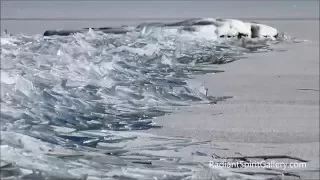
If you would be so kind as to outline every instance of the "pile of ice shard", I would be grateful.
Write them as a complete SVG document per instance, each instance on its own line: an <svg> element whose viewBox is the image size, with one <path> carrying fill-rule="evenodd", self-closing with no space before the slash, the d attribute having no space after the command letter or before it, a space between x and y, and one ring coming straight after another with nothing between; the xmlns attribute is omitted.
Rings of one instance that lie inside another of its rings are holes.
<svg viewBox="0 0 320 180"><path fill-rule="evenodd" d="M31 36L18 35L14 36L3 35L1 39L1 179L13 179L19 177L23 179L157 179L180 179L190 177L197 168L200 160L188 158L192 151L192 147L200 143L187 139L160 137L132 131L158 127L152 122L152 118L174 111L175 107L203 103L214 103L227 97L211 97L206 95L204 87L195 86L188 81L193 75L219 72L210 65L232 62L239 59L246 53L262 49L267 51L272 50L265 41L253 45L256 49L242 47L243 42L220 42L198 38L189 34L183 34L167 31L145 35L135 32L124 34L107 34L91 31L64 37L55 37L45 38L39 35Z"/></svg>

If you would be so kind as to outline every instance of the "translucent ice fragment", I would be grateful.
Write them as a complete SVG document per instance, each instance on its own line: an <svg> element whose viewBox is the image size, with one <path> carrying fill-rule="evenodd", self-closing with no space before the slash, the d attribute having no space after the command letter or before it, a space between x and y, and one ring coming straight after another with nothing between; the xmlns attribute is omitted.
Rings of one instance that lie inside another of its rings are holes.
<svg viewBox="0 0 320 180"><path fill-rule="evenodd" d="M25 78L21 76L18 76L16 82L15 87L15 91L18 91L22 93L27 96L30 96L31 95L34 88L33 83Z"/></svg>

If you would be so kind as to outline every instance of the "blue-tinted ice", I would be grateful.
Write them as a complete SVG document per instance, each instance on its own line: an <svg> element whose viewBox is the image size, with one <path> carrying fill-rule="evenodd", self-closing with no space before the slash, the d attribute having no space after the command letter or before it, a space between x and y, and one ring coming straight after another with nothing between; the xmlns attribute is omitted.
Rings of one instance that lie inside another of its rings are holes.
<svg viewBox="0 0 320 180"><path fill-rule="evenodd" d="M183 149L200 143L187 139L160 137L133 131L158 127L151 119L173 111L175 107L203 103L214 103L228 97L211 97L206 95L205 88L188 82L192 75L219 72L210 65L231 62L242 58L245 53L272 50L266 41L244 46L244 40L220 42L196 37L171 31L160 30L147 35L136 32L124 34L107 34L91 31L63 37L55 36L45 38L39 35L31 36L18 35L14 36L5 35L1 37L1 168L1 176L6 178L19 177L27 179L152 179L175 179L190 178L199 167L197 163L187 159L188 154Z"/></svg>

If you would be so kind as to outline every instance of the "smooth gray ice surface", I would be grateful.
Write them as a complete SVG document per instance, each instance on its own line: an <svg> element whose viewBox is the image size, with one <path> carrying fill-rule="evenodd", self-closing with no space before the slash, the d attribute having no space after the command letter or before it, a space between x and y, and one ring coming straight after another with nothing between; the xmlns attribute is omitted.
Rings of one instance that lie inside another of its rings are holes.
<svg viewBox="0 0 320 180"><path fill-rule="evenodd" d="M261 20L265 19L284 20L299 19L303 20L310 19L318 19L319 15L319 1L315 0L298 1L294 0L267 1L261 0L255 1L251 0L233 1L143 1L81 1L77 2L73 1L1 1L1 30L8 29L9 32L18 33L41 33L47 29L69 29L89 27L98 27L128 25L136 25L143 22L170 22L178 20L193 18L213 17L230 18L252 20Z"/></svg>

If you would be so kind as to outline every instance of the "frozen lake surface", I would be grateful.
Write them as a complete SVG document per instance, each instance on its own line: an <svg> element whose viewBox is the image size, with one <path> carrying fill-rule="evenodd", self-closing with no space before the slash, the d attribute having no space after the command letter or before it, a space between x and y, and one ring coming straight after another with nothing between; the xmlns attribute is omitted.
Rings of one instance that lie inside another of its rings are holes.
<svg viewBox="0 0 320 180"><path fill-rule="evenodd" d="M127 25L132 26L145 22L168 22L197 17L227 17L264 22L278 25L301 39L314 39L316 35L289 29L286 23L295 21L308 28L319 16L319 1L196 1L93 1L68 2L56 1L1 1L1 30L7 29L13 36L1 35L1 176L6 178L19 177L34 179L162 179L223 178L227 176L239 179L252 179L261 178L221 170L208 170L200 164L207 165L215 148L207 141L198 141L185 137L170 137L165 134L161 136L143 133L138 131L161 127L153 122L153 118L176 112L176 108L202 104L213 104L232 97L221 95L212 97L207 95L206 87L199 82L191 79L196 75L220 73L213 64L224 64L243 59L253 54L264 55L273 52L287 50L285 45L280 48L276 45L296 43L297 39L285 36L273 41L267 40L247 41L235 39L223 41L195 36L191 33L172 30L156 29L147 34L139 32L131 32L127 34L107 34L91 31L64 37L42 37L43 32L48 29L77 29L89 27L99 27ZM211 91L219 84L209 86ZM279 174L271 174L272 178Z"/></svg>

